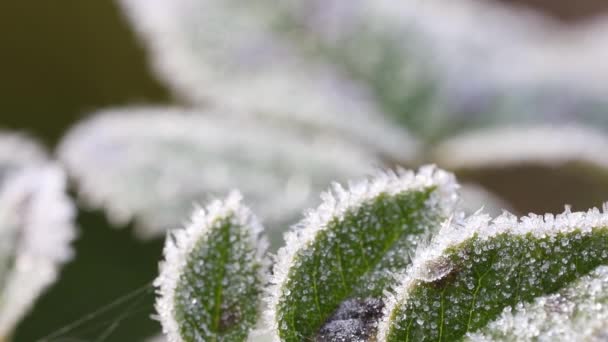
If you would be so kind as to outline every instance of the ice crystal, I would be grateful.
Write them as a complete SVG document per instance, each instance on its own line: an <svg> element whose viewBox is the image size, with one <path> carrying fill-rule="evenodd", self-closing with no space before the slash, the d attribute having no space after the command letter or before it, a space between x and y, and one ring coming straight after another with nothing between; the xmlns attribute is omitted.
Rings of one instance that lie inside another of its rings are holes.
<svg viewBox="0 0 608 342"><path fill-rule="evenodd" d="M449 341L461 338L467 333L476 331L498 317L505 307L514 306L560 290L581 276L587 274L600 265L608 263L608 255L604 251L608 236L608 214L593 209L586 212L566 212L556 216L549 214L543 216L531 215L518 219L513 215L506 213L491 221L487 215L480 213L463 220L459 219L446 223L427 247L418 250L410 268L393 296L387 298L387 309L379 329L379 340L385 341L418 340ZM443 270L447 262L450 270L440 278L429 281L422 277L430 266L441 265Z"/></svg>
<svg viewBox="0 0 608 342"><path fill-rule="evenodd" d="M558 341L605 341L608 336L608 329L605 324L608 318L608 267L602 265L569 286L562 289L556 293L536 298L533 302L524 304L520 303L513 307L506 307L498 319L492 322L476 333L468 334L466 340L479 342L488 341L537 341L541 342Z"/></svg>
<svg viewBox="0 0 608 342"><path fill-rule="evenodd" d="M241 204L241 195L237 192L232 192L225 201L216 200L204 209L197 210L192 217L192 221L186 228L172 231L167 238L164 252L165 258L160 267L160 275L155 282L159 295L156 305L164 331L169 342L222 340L245 341L258 318L265 268L264 255L267 244L262 237L262 227L250 211Z"/></svg>
<svg viewBox="0 0 608 342"><path fill-rule="evenodd" d="M73 221L75 213L73 204L66 194L66 176L59 166L51 164L41 166L26 167L14 173L0 185L0 235L2 239L0 249L0 331L0 337L9 335L16 324L28 311L37 297L57 278L60 266L71 259L73 253L70 244L76 235ZM23 153L28 153L27 148Z"/></svg>
<svg viewBox="0 0 608 342"><path fill-rule="evenodd" d="M476 184L470 183L461 184L460 193L460 208L467 214L473 214L481 209L492 216L498 216L505 210L509 211L511 208L510 204L499 196Z"/></svg>
<svg viewBox="0 0 608 342"><path fill-rule="evenodd" d="M153 108L106 111L79 125L65 138L59 150L60 157L78 183L80 193L92 205L105 208L113 222L124 223L134 217L139 225L139 235L146 237L158 236L167 229L177 226L191 210L193 203L205 201L212 196L227 192L234 187L239 187L254 205L254 209L272 227L281 229L304 208L314 204L313 194L327 186L333 179L345 179L362 175L373 166L382 163L371 152L330 135L313 134L294 127L277 126L270 123L230 116L230 112L199 111Z"/></svg>
<svg viewBox="0 0 608 342"><path fill-rule="evenodd" d="M413 252L419 239L435 229L441 221L450 215L457 200L456 187L453 176L428 165L416 173L409 171L387 172L379 174L370 180L351 184L347 190L337 184L328 192L323 195L323 203L315 210L308 213L305 219L286 235L286 246L278 251L270 292L268 319L279 339L286 341L297 341L313 338L317 335L324 324L330 324L330 331L338 330L342 333L351 328L360 333L370 333L363 327L369 324L360 321L348 323L330 318L345 300L354 300L358 298L379 299L394 279L394 272L404 269L409 263L409 252Z"/></svg>

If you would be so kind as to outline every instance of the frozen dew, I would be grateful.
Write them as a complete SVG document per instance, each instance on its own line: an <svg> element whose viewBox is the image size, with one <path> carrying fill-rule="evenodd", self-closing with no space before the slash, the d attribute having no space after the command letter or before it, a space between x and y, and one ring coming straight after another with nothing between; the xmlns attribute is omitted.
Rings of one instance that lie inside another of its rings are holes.
<svg viewBox="0 0 608 342"><path fill-rule="evenodd" d="M225 201L214 201L204 209L199 209L192 215L192 221L187 227L173 231L167 236L164 253L165 259L160 266L160 274L155 283L158 295L156 306L164 332L169 342L222 340L245 341L258 320L261 303L262 286L265 282L266 263L264 259L264 255L267 243L261 236L263 229L249 209L241 205L241 195L233 191Z"/></svg>
<svg viewBox="0 0 608 342"><path fill-rule="evenodd" d="M437 228L452 212L458 199L453 175L427 165L416 172L399 170L380 173L371 179L350 184L347 190L337 184L328 192L323 195L323 202L319 208L308 213L306 218L286 235L286 246L279 250L273 274L272 286L269 292L269 321L279 339L289 341L320 338L319 336L334 336L338 342L351 332L353 341L368 335L376 328L376 318L372 323L345 313L362 300L369 303L380 300L386 291L394 282L396 274L405 269L409 262L409 256L417 247L419 241Z"/></svg>
<svg viewBox="0 0 608 342"><path fill-rule="evenodd" d="M467 334L466 341L537 341L541 342L558 341L605 341L608 331L606 324L608 316L608 267L601 266L556 293L537 298L530 303L518 304L514 307L506 307L498 318L477 332Z"/></svg>
<svg viewBox="0 0 608 342"><path fill-rule="evenodd" d="M379 340L398 341L407 339L419 341L452 341L483 328L498 317L508 307L512 308L562 290L580 277L590 273L597 267L608 263L607 254L603 252L608 241L608 214L592 209L587 212L572 212L568 209L562 215L530 215L519 219L507 212L491 221L487 215L479 213L465 219L456 217L446 223L427 246L418 250L409 270L394 293L385 300L388 304L379 327ZM440 279L420 277L421 271L437 265ZM450 272L445 272L445 263L451 265Z"/></svg>
<svg viewBox="0 0 608 342"><path fill-rule="evenodd" d="M59 155L78 184L81 197L91 206L105 208L112 222L120 225L135 219L138 234L143 237L155 237L176 226L191 212L194 203L204 202L235 187L239 188L252 203L256 212L275 230L282 230L299 215L302 209L315 204L314 195L334 180L361 176L372 169L373 164L380 165L381 161L369 151L330 135L317 135L295 127L285 127L265 121L244 119L227 111L197 111L166 108L133 108L105 111L76 126L63 141L59 149Z"/></svg>

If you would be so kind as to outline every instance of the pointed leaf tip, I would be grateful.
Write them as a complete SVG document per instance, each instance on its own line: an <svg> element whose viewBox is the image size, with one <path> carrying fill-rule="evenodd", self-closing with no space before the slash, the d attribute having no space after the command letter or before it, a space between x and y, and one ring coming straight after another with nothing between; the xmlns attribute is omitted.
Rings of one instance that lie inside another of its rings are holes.
<svg viewBox="0 0 608 342"><path fill-rule="evenodd" d="M257 320L260 307L260 298L264 281L265 264L264 257L267 242L261 237L262 227L250 210L241 204L241 194L233 191L224 201L215 200L204 209L199 209L193 214L192 221L185 229L176 230L168 235L164 249L165 259L160 268L160 275L155 282L158 295L156 306L165 333L169 342L226 340L235 341L245 341Z"/></svg>
<svg viewBox="0 0 608 342"><path fill-rule="evenodd" d="M392 284L395 273L405 268L409 262L408 251L414 251L419 237L433 231L452 211L457 200L456 190L457 186L452 175L432 167L423 167L418 173L400 170L380 173L371 179L349 185L347 190L337 185L323 195L323 203L286 235L286 246L279 250L268 300L270 307L267 317L276 334L276 338L285 341L298 341L319 338L323 336L344 336L344 329L359 332L357 336L369 336L376 322L373 313L382 307L383 292ZM356 319L355 326L345 321L350 319ZM377 303L370 306L364 303ZM347 308L338 309L347 304Z"/></svg>

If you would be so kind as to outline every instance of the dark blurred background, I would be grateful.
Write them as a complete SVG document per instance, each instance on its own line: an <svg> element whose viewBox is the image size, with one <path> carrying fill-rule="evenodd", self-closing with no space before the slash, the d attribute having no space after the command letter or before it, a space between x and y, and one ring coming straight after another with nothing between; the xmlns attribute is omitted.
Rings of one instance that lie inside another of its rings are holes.
<svg viewBox="0 0 608 342"><path fill-rule="evenodd" d="M0 127L27 132L46 143L50 149L69 126L95 109L137 103L161 103L169 101L167 92L148 70L143 49L139 44L113 1L60 0L56 1L21 0L2 0L0 6ZM63 270L58 282L36 303L33 310L18 328L14 341L35 341L91 313L149 283L157 273L157 264L161 255L162 241L144 243L134 239L130 229L110 229L102 213L81 211L78 221L81 228L80 237L76 244L78 257ZM108 341L137 341L158 331L160 325L149 318L152 311L152 292L148 290L135 293L106 312L96 313L94 318L67 330L52 341L94 341L101 337Z"/></svg>

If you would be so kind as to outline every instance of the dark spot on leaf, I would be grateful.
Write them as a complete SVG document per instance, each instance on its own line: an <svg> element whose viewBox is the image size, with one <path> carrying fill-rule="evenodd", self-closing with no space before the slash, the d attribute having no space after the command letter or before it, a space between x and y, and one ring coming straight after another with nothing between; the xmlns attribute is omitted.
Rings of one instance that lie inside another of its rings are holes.
<svg viewBox="0 0 608 342"><path fill-rule="evenodd" d="M363 299L350 299L343 302L340 306L319 331L316 338L316 342L353 342L362 341L371 342L375 340L375 334L378 320L381 318L384 305L381 299L371 298Z"/></svg>
<svg viewBox="0 0 608 342"><path fill-rule="evenodd" d="M435 280L430 283L433 288L438 289L442 289L451 284L456 280L457 276L460 272L460 270L458 267L454 267L445 275Z"/></svg>
<svg viewBox="0 0 608 342"><path fill-rule="evenodd" d="M241 312L237 306L233 306L229 308L222 306L222 310L220 320L219 328L220 332L226 332L237 324L241 319Z"/></svg>

